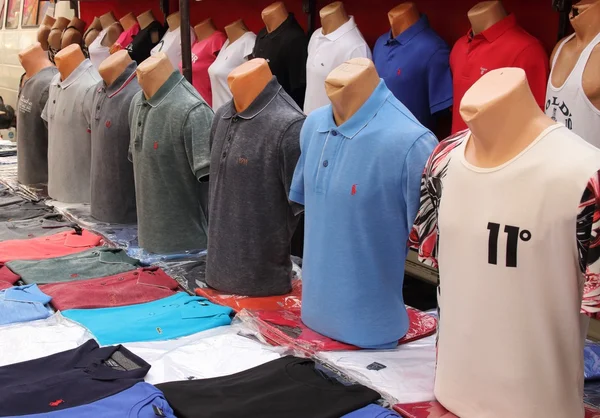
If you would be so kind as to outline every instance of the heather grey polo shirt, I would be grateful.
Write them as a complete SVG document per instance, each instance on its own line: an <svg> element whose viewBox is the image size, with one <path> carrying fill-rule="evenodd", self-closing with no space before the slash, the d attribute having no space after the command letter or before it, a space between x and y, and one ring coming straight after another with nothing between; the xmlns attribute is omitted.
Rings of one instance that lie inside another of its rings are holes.
<svg viewBox="0 0 600 418"><path fill-rule="evenodd" d="M206 208L201 205L207 192L208 184L199 180L207 180L210 159L209 138L213 112L192 85L188 83L178 71L174 71L153 97L147 100L141 91L134 96L129 112L131 131L131 151L134 170L137 205L139 245L149 252L165 254L206 248L207 221Z"/></svg>
<svg viewBox="0 0 600 418"><path fill-rule="evenodd" d="M129 110L133 97L140 89L135 73L137 66L136 62L131 62L120 76L108 87L103 80L95 87L92 103L90 103L92 119L91 124L91 215L101 221L111 223L134 223L136 219L136 204L133 166L128 157L130 137L130 130L128 116Z"/></svg>
<svg viewBox="0 0 600 418"><path fill-rule="evenodd" d="M59 214L54 213L28 220L24 220L0 222L0 241L10 240L25 239L51 235L57 233L68 231L73 229L74 223L67 221Z"/></svg>
<svg viewBox="0 0 600 418"><path fill-rule="evenodd" d="M29 79L25 81L19 92L17 115L17 141L18 181L24 185L46 183L48 178L48 132L46 122L40 117L48 99L50 82L59 70L52 66L43 69Z"/></svg>
<svg viewBox="0 0 600 418"><path fill-rule="evenodd" d="M266 296L283 294L291 291L292 264L290 260L291 239L299 220L295 214L301 211L301 206L289 202L288 195L295 167L300 155L299 137L305 116L293 100L274 78L245 111L237 113L232 101L217 110L211 134L210 192L210 223L206 278L206 283L214 288L225 292L250 296Z"/></svg>
<svg viewBox="0 0 600 418"><path fill-rule="evenodd" d="M90 124L91 120L91 107L84 104L91 103L91 96L94 92L94 87L102 80L90 61L86 58L64 81L60 80L60 72L55 75L50 85L48 100L42 114L42 118L48 122L48 195L55 200L68 203L90 203L90 180L91 146Z"/></svg>

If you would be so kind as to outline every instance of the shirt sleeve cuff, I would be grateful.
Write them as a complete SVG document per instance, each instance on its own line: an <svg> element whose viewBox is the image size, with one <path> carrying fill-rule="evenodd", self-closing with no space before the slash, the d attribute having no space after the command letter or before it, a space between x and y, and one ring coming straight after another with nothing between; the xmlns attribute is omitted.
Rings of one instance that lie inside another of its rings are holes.
<svg viewBox="0 0 600 418"><path fill-rule="evenodd" d="M432 115L438 112L446 109L452 106L453 102L453 97L451 97L446 100L437 104L430 106L430 111Z"/></svg>
<svg viewBox="0 0 600 418"><path fill-rule="evenodd" d="M293 190L290 190L289 199L294 202L304 205L304 194Z"/></svg>

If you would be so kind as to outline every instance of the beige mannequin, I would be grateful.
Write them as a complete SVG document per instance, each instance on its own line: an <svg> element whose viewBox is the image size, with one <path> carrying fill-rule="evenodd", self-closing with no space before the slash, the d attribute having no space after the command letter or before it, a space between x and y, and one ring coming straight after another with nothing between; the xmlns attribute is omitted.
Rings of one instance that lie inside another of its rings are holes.
<svg viewBox="0 0 600 418"><path fill-rule="evenodd" d="M194 31L198 42L207 38L214 33L217 29L212 19L208 18L200 23L194 27Z"/></svg>
<svg viewBox="0 0 600 418"><path fill-rule="evenodd" d="M92 23L86 32L84 36L84 42L87 47L89 47L98 36L99 35L101 30L102 30L102 26L99 18L95 17Z"/></svg>
<svg viewBox="0 0 600 418"><path fill-rule="evenodd" d="M351 118L370 97L379 84L380 78L372 61L366 58L354 58L346 62L335 69L329 74L325 82L325 86L326 92L332 104L334 120L339 127L341 125Z"/></svg>
<svg viewBox="0 0 600 418"><path fill-rule="evenodd" d="M181 17L179 12L175 12L167 17L167 24L168 22L169 31L172 31L177 30L180 26L181 21Z"/></svg>
<svg viewBox="0 0 600 418"><path fill-rule="evenodd" d="M262 11L261 15L262 19L265 24L266 28L269 33L273 32L276 29L289 17L289 13L286 7L283 2L276 2L267 7Z"/></svg>
<svg viewBox="0 0 600 418"><path fill-rule="evenodd" d="M341 1L337 1L322 8L319 13L320 15L322 29L322 33L326 35L335 31L349 20L349 17L345 10L343 3Z"/></svg>
<svg viewBox="0 0 600 418"><path fill-rule="evenodd" d="M477 4L469 10L468 15L474 35L481 33L506 17L507 13L499 0L494 0L490 1L484 1Z"/></svg>
<svg viewBox="0 0 600 418"><path fill-rule="evenodd" d="M263 90L271 80L273 76L268 63L265 59L257 58L244 63L232 71L228 77L228 84L233 96L234 104L238 112L242 112L247 109Z"/></svg>
<svg viewBox="0 0 600 418"><path fill-rule="evenodd" d="M136 18L134 14L130 12L122 17L119 21L124 30L128 30L132 27L137 23Z"/></svg>
<svg viewBox="0 0 600 418"><path fill-rule="evenodd" d="M388 12L388 17L394 39L414 24L420 19L420 13L416 6L413 2L406 2L397 6Z"/></svg>
<svg viewBox="0 0 600 418"><path fill-rule="evenodd" d="M61 49L69 45L74 44L81 44L86 23L80 19L75 16L69 23L68 27L63 33L61 41Z"/></svg>
<svg viewBox="0 0 600 418"><path fill-rule="evenodd" d="M46 15L43 20L37 32L37 41L40 43L43 50L46 51L48 50L48 38L52 27L56 21L52 16Z"/></svg>
<svg viewBox="0 0 600 418"><path fill-rule="evenodd" d="M152 10L148 10L143 13L138 16L137 15L137 20L140 25L140 29L144 29L150 25L150 24L156 20L154 15L153 14Z"/></svg>
<svg viewBox="0 0 600 418"><path fill-rule="evenodd" d="M56 65L61 75L61 80L65 80L85 59L81 47L77 44L72 44L67 47L56 54L55 59Z"/></svg>
<svg viewBox="0 0 600 418"><path fill-rule="evenodd" d="M554 67L552 69L552 79L551 81L554 86L562 86L574 68L582 52L600 31L600 0L583 0L573 6L573 11L570 20L575 32L575 37L564 45ZM590 56L583 73L583 91L595 108L600 110L600 73L597 68L600 68L600 44L595 46ZM561 40L554 49L550 62L552 63Z"/></svg>
<svg viewBox="0 0 600 418"><path fill-rule="evenodd" d="M530 89L524 70L517 68L503 68L488 72L467 91L460 105L460 113L472 133L467 143L465 151L465 158L473 165L483 168L491 168L499 166L515 157L534 141L539 134L547 128L555 123L552 119L545 115L538 105Z"/></svg>
<svg viewBox="0 0 600 418"><path fill-rule="evenodd" d="M38 42L23 50L18 54L20 62L26 72L25 79L29 79L45 68L53 66L49 59L46 51L44 51L40 43Z"/></svg>
<svg viewBox="0 0 600 418"><path fill-rule="evenodd" d="M136 71L138 80L147 100L153 97L160 88L169 78L172 74L174 70L173 66L164 51L150 57L140 64Z"/></svg>
<svg viewBox="0 0 600 418"><path fill-rule="evenodd" d="M133 61L126 50L120 50L112 55L101 63L98 70L100 75L106 84L108 86L112 85L117 78L124 72L128 65Z"/></svg>
<svg viewBox="0 0 600 418"><path fill-rule="evenodd" d="M120 35L123 31L123 27L121 25L114 16L112 12L109 12L99 17L100 22L104 31L106 28L106 34L102 40L101 44L108 47L112 46L116 41Z"/></svg>
<svg viewBox="0 0 600 418"><path fill-rule="evenodd" d="M64 17L58 17L55 22L51 29L50 33L48 37L48 42L49 46L56 50L60 50L61 46L61 42L63 31L66 29L70 22L70 20Z"/></svg>
<svg viewBox="0 0 600 418"><path fill-rule="evenodd" d="M229 41L230 45L237 40L247 32L250 31L242 20L240 19L224 27L224 29Z"/></svg>

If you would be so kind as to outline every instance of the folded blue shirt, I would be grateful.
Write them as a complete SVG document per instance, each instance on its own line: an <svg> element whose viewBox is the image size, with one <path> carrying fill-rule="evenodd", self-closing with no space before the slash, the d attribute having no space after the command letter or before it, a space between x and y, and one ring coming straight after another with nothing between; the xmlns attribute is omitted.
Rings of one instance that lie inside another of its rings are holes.
<svg viewBox="0 0 600 418"><path fill-rule="evenodd" d="M230 324L232 309L211 303L206 298L191 296L186 293L181 292L172 296L148 303L119 307L92 309L74 309L62 311L63 316L79 323L88 329L102 345L107 345L131 342L137 342L167 340L189 335L212 328Z"/></svg>
<svg viewBox="0 0 600 418"><path fill-rule="evenodd" d="M370 405L345 415L341 418L390 418L401 417L396 412L387 409L375 404L370 404Z"/></svg>
<svg viewBox="0 0 600 418"><path fill-rule="evenodd" d="M600 378L600 344L593 342L587 341L584 350L584 374L585 380L592 380Z"/></svg>
<svg viewBox="0 0 600 418"><path fill-rule="evenodd" d="M45 305L49 303L52 298L41 291L36 284L21 286L16 286L0 291L0 325L44 319L51 315L50 311Z"/></svg>

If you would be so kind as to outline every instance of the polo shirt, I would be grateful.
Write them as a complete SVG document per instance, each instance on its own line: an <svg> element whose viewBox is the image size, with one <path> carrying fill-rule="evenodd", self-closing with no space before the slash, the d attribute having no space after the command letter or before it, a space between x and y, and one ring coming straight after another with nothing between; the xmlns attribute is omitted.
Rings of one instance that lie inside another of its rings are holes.
<svg viewBox="0 0 600 418"><path fill-rule="evenodd" d="M131 43L126 48L131 57L138 65L150 56L152 49L159 43L165 32L165 28L159 21L153 21L146 27L140 30L137 35L134 36Z"/></svg>
<svg viewBox="0 0 600 418"><path fill-rule="evenodd" d="M273 31L269 33L266 28L261 29L257 36L252 58L263 58L267 60L271 70L283 88L300 107L304 104L306 85L306 68L308 39L304 31L295 18L293 13L290 13L287 19Z"/></svg>
<svg viewBox="0 0 600 418"><path fill-rule="evenodd" d="M68 203L90 203L91 134L89 129L91 121L91 109L85 104L90 102L90 97L94 91L94 87L101 79L97 71L93 66L89 59L85 59L65 80L61 81L61 76L58 72L52 80L49 89L49 98L42 113L42 117L48 124L48 195L56 200Z"/></svg>
<svg viewBox="0 0 600 418"><path fill-rule="evenodd" d="M547 53L540 41L528 33L518 25L515 15L511 14L476 36L471 30L456 42L450 55L450 65L453 76L453 94L455 106L453 111L452 134L468 128L460 116L459 107L461 100L468 89L487 72L495 69L507 67L515 67L522 68L525 72L532 92L540 107L544 110L547 81L549 74L549 61Z"/></svg>
<svg viewBox="0 0 600 418"><path fill-rule="evenodd" d="M95 68L98 69L103 61L109 57L110 55L109 47L102 44L109 30L108 27L101 30L101 31L91 44L88 47L88 52L90 60Z"/></svg>
<svg viewBox="0 0 600 418"><path fill-rule="evenodd" d="M90 340L77 348L37 359L6 366L0 368L0 416L4 417L8 416L47 413L88 404L118 393L142 381L150 367L144 360L136 356L121 346L110 346L100 348L94 340Z"/></svg>
<svg viewBox="0 0 600 418"><path fill-rule="evenodd" d="M48 284L40 286L43 291L52 297L52 306L58 310L112 307L138 304L164 298L175 294L179 284L157 267L147 267L106 277L72 282Z"/></svg>
<svg viewBox="0 0 600 418"><path fill-rule="evenodd" d="M212 94L212 108L216 111L232 99L232 94L227 80L230 73L236 68L246 62L251 55L256 41L256 36L253 32L247 31L242 36L232 43L226 40L215 60L208 69Z"/></svg>
<svg viewBox="0 0 600 418"><path fill-rule="evenodd" d="M103 277L134 270L139 266L138 260L129 257L124 250L106 247L99 247L94 249L65 256L39 260L20 260L8 262L6 266L26 283L35 283L39 284L65 282Z"/></svg>
<svg viewBox="0 0 600 418"><path fill-rule="evenodd" d="M400 418L400 415L391 410L387 409L375 404L372 404L365 407L345 415L341 418L393 418L397 417Z"/></svg>
<svg viewBox="0 0 600 418"><path fill-rule="evenodd" d="M134 95L141 90L136 77L137 64L132 61L109 87L103 80L96 86L91 102L86 104L91 108L91 215L101 221L111 223L136 223L136 204L133 166L128 157L130 137L130 129L128 117L129 109Z"/></svg>
<svg viewBox="0 0 600 418"><path fill-rule="evenodd" d="M178 68L179 64L182 60L181 37L181 28L178 27L172 30L167 30L159 43L152 48L150 55L155 55L161 52L165 53L174 68ZM195 33L190 26L190 31L191 43L193 44L196 38Z"/></svg>
<svg viewBox="0 0 600 418"><path fill-rule="evenodd" d="M402 286L404 277L403 262L407 254L407 238L419 205L420 178L426 161L437 143L435 136L420 124L407 108L394 97L382 79L369 98L351 118L339 127L335 124L331 105L318 109L308 117L301 134L302 154L295 171L290 193L291 200L305 205L305 248L303 262L302 321L310 328L330 338L364 348L383 346L394 347L407 332L409 323L403 299ZM377 216L373 216L373 208L377 208Z"/></svg>
<svg viewBox="0 0 600 418"><path fill-rule="evenodd" d="M212 107L212 92L211 83L208 70L211 65L215 60L219 52L228 38L223 32L215 31L209 37L194 43L191 50L192 68L193 75L192 80L193 85L207 103ZM183 73L181 60L178 65L179 70Z"/></svg>
<svg viewBox="0 0 600 418"><path fill-rule="evenodd" d="M48 99L50 83L58 71L54 65L41 70L32 77L26 80L19 91L17 109L17 131L18 181L23 184L35 184L46 183L48 179L48 132L47 123L40 117Z"/></svg>
<svg viewBox="0 0 600 418"><path fill-rule="evenodd" d="M52 235L57 233L70 231L74 229L75 224L66 220L61 214L51 213L46 215L26 220L10 221L0 222L0 241L24 239Z"/></svg>
<svg viewBox="0 0 600 418"><path fill-rule="evenodd" d="M348 21L332 32L325 35L320 27L313 33L308 44L308 56L306 64L306 93L303 110L308 114L318 108L331 103L325 91L325 80L332 71L344 62L353 58L372 58L371 51L356 24L353 16L350 16Z"/></svg>
<svg viewBox="0 0 600 418"><path fill-rule="evenodd" d="M210 217L206 280L208 285L220 291L247 296L269 296L287 293L291 290L292 264L290 258L291 239L298 223L297 212L301 211L300 207L289 202L288 195L294 169L300 154L299 134L306 117L274 77L246 110L237 113L233 101L217 110L210 136L211 159L210 164Z"/></svg>
<svg viewBox="0 0 600 418"><path fill-rule="evenodd" d="M141 91L133 97L129 113L129 124L131 128L131 150L135 179L139 240L140 246L152 253L171 253L206 248L207 221L206 206L202 206L203 196L207 196L208 188L207 179L210 159L209 138L213 112L192 85L188 83L178 71L174 71L168 79L148 101Z"/></svg>
<svg viewBox="0 0 600 418"><path fill-rule="evenodd" d="M110 48L110 54L113 54L119 51L127 48L132 43L133 39L137 36L141 29L139 23L136 23L128 29L123 31L120 35L117 40Z"/></svg>
<svg viewBox="0 0 600 418"><path fill-rule="evenodd" d="M72 309L61 312L64 316L79 323L88 329L100 343L104 345L129 342L166 340L184 336L231 323L231 308L221 306L213 304L206 299L181 292L166 298L146 303L121 307L116 307L93 309Z"/></svg>
<svg viewBox="0 0 600 418"><path fill-rule="evenodd" d="M0 222L23 220L28 220L44 216L52 213L53 212L51 208L41 203L37 203L29 202L19 198L15 197L11 204L5 205L0 204Z"/></svg>
<svg viewBox="0 0 600 418"><path fill-rule="evenodd" d="M373 52L374 62L378 72L394 95L399 100L407 107L420 122L426 126L432 126L434 122L433 115L438 112L450 107L453 102L452 76L449 65L449 47L430 26L426 15L422 15L418 21L394 38L391 31L384 34L377 40Z"/></svg>
<svg viewBox="0 0 600 418"><path fill-rule="evenodd" d="M19 322L26 322L46 318L50 316L50 311L45 305L49 303L52 298L42 292L34 283L30 285L12 287L4 290L0 290L0 325L2 325Z"/></svg>
<svg viewBox="0 0 600 418"><path fill-rule="evenodd" d="M0 243L0 262L5 262L13 260L25 260L44 259L54 257L59 257L84 251L91 248L98 246L102 243L102 238L99 236L86 230L72 230L47 236L29 239L5 241Z"/></svg>

